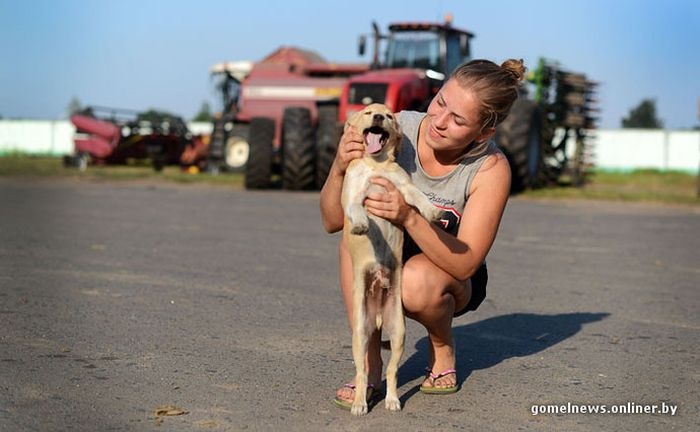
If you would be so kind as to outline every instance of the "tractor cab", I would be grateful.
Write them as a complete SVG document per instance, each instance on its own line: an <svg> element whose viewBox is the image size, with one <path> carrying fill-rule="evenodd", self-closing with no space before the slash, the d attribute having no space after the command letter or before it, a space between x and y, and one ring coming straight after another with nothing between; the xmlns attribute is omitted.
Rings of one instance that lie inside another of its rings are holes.
<svg viewBox="0 0 700 432"><path fill-rule="evenodd" d="M361 109L366 105L373 103L383 103L396 112L406 109L421 110L425 109L444 81L457 66L470 58L470 39L475 36L467 31L452 27L450 19L443 23L411 23L405 22L390 24L388 34L382 34L376 23L373 23L374 54L370 72L352 77L346 85L340 104L341 122L350 114ZM367 36L360 36L359 51L362 56L366 50ZM380 62L380 51L383 44L385 56Z"/></svg>
<svg viewBox="0 0 700 432"><path fill-rule="evenodd" d="M401 68L411 68L425 70L427 75L432 78L442 80L458 66L470 56L469 45L469 40L473 37L472 33L453 28L449 22L444 24L420 23L397 23L389 26L390 33L387 45L385 67L390 69Z"/></svg>

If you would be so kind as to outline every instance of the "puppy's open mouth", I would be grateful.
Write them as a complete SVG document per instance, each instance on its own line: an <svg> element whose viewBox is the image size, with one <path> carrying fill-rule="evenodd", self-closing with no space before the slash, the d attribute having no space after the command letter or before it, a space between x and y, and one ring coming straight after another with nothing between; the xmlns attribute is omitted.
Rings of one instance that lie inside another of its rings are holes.
<svg viewBox="0 0 700 432"><path fill-rule="evenodd" d="M365 140L367 144L366 152L369 154L375 154L382 150L383 147L386 143L389 137L389 133L383 128L378 126L374 126L364 130L363 133Z"/></svg>

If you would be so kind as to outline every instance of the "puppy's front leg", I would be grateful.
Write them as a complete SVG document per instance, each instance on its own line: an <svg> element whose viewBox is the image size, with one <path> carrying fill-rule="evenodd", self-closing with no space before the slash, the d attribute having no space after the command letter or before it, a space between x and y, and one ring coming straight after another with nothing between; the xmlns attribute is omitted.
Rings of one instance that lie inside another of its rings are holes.
<svg viewBox="0 0 700 432"><path fill-rule="evenodd" d="M437 221L442 215L442 210L432 204L425 194L416 187L405 173L402 175L396 172L382 176L393 183L403 196L406 203L414 207L427 219L432 222Z"/></svg>
<svg viewBox="0 0 700 432"><path fill-rule="evenodd" d="M350 223L351 229L351 233L357 235L361 235L367 233L369 229L369 222L368 217L366 211L361 203L352 202L345 208L345 213Z"/></svg>
<svg viewBox="0 0 700 432"><path fill-rule="evenodd" d="M442 215L442 210L434 205L432 203L423 192L410 183L406 183L401 189L405 199L408 204L413 206L428 220L432 222L437 221Z"/></svg>
<svg viewBox="0 0 700 432"><path fill-rule="evenodd" d="M369 184L368 179L363 176L359 175L353 173L352 182L349 175L343 188L347 188L347 192L345 191L347 199L345 203L344 212L350 224L352 234L358 235L362 235L367 233L369 229L369 222L367 213L364 207L364 201L366 197Z"/></svg>

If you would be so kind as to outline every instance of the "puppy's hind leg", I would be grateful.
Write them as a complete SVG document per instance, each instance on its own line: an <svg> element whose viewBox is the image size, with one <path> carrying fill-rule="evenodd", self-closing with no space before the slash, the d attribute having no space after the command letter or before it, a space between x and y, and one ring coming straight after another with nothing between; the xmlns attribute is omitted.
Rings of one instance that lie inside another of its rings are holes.
<svg viewBox="0 0 700 432"><path fill-rule="evenodd" d="M353 320L352 345L353 359L356 367L355 386L355 397L351 409L351 413L357 416L366 414L368 411L367 396L368 374L365 365L365 360L368 349L369 337L369 333L365 307L365 272L360 269L354 268L353 299Z"/></svg>
<svg viewBox="0 0 700 432"><path fill-rule="evenodd" d="M384 328L389 336L391 353L386 372L387 391L385 401L385 409L392 411L401 411L401 405L397 392L397 376L399 363L404 351L405 335L405 323L401 298L400 286L401 282L401 269L395 271L393 281L395 288L390 293L385 306L385 317Z"/></svg>

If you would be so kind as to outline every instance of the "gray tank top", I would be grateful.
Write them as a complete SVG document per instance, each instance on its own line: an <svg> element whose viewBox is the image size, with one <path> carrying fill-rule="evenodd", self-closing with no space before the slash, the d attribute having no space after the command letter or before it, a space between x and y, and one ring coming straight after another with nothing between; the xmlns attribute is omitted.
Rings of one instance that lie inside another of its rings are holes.
<svg viewBox="0 0 700 432"><path fill-rule="evenodd" d="M435 177L428 175L421 166L416 149L420 124L426 113L403 111L398 114L398 121L403 133L403 138L396 161L409 175L416 186L427 195L432 203L443 210L443 215L440 223L445 231L456 236L469 195L471 183L482 164L489 155L499 151L493 140L482 154L466 158L451 172L443 176Z"/></svg>

